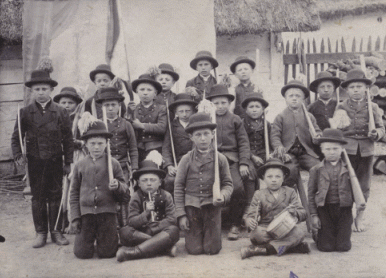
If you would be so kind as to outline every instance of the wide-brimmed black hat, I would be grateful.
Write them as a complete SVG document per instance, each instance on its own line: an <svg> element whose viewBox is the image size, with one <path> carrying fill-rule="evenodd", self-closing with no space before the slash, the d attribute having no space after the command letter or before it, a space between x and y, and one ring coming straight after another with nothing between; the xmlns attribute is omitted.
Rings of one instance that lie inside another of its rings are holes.
<svg viewBox="0 0 386 278"><path fill-rule="evenodd" d="M57 103L59 102L62 97L67 97L72 99L78 104L82 102L83 101L82 99L73 87L66 87L62 88L59 94L55 96L54 95L53 101Z"/></svg>
<svg viewBox="0 0 386 278"><path fill-rule="evenodd" d="M50 78L50 76L48 72L43 70L36 70L32 71L30 80L26 82L25 81L25 86L30 88L33 86L31 85L40 84L47 84L51 86L52 87L56 87L58 84L58 82Z"/></svg>
<svg viewBox="0 0 386 278"><path fill-rule="evenodd" d="M193 100L192 96L186 93L180 93L176 95L174 102L170 104L168 108L173 111L178 105L182 105L184 104L191 105L194 107L195 107L199 104L197 102Z"/></svg>
<svg viewBox="0 0 386 278"><path fill-rule="evenodd" d="M255 68L256 64L254 61L245 56L238 56L232 64L231 63L230 69L232 73L236 73L235 72L237 65L241 64L242 63L249 63L253 70Z"/></svg>
<svg viewBox="0 0 386 278"><path fill-rule="evenodd" d="M132 88L135 93L139 84L146 83L153 85L156 89L158 95L162 90L162 85L158 82L149 74L141 74L138 79L134 80L132 83Z"/></svg>
<svg viewBox="0 0 386 278"><path fill-rule="evenodd" d="M266 108L269 104L263 97L261 93L256 92L252 92L252 93L247 94L246 98L242 101L241 106L245 109L251 101L257 101L261 103L264 108Z"/></svg>
<svg viewBox="0 0 386 278"><path fill-rule="evenodd" d="M309 90L304 85L301 81L297 80L290 80L286 85L282 87L281 92L282 96L285 97L285 93L288 89L293 88L297 88L302 90L305 95L305 98L308 98L310 93L309 94Z"/></svg>
<svg viewBox="0 0 386 278"><path fill-rule="evenodd" d="M168 74L172 76L175 82L179 80L179 74L177 73L172 65L165 63L163 63L158 66L162 73Z"/></svg>
<svg viewBox="0 0 386 278"><path fill-rule="evenodd" d="M217 84L213 86L208 94L207 93L206 99L210 100L216 97L226 97L232 102L235 98L235 96L229 93L229 92L228 88L224 85L220 84Z"/></svg>
<svg viewBox="0 0 386 278"><path fill-rule="evenodd" d="M99 120L98 120L90 124L90 125L88 129L80 138L82 140L86 140L90 138L91 137L99 137L99 136L107 138L111 138L113 135L112 133L108 132L105 123Z"/></svg>
<svg viewBox="0 0 386 278"><path fill-rule="evenodd" d="M337 129L328 128L324 129L321 137L317 138L315 138L316 143L319 144L323 143L324 142L331 142L343 144L347 144L348 142L344 139L342 130Z"/></svg>
<svg viewBox="0 0 386 278"><path fill-rule="evenodd" d="M317 93L317 89L320 83L324 81L330 81L334 83L335 88L339 87L341 81L338 77L334 77L330 72L326 71L321 71L323 72L319 72L316 76L316 79L312 82L311 82L309 87L311 91Z"/></svg>
<svg viewBox="0 0 386 278"><path fill-rule="evenodd" d="M346 80L345 81L341 83L341 87L344 88L346 88L350 83L355 82L362 82L366 84L366 85L370 85L374 82L366 77L365 74L362 70L358 69L351 69L353 70L348 71Z"/></svg>
<svg viewBox="0 0 386 278"><path fill-rule="evenodd" d="M145 160L139 163L139 169L133 172L133 178L136 180L138 180L140 176L144 174L153 173L157 175L162 179L165 178L166 174L166 172L160 169L156 163L150 160Z"/></svg>
<svg viewBox="0 0 386 278"><path fill-rule="evenodd" d="M192 133L196 130L200 129L204 129L208 128L212 130L214 130L217 126L217 124L212 122L209 114L201 112L194 114L190 117L189 122L185 130L188 133Z"/></svg>
<svg viewBox="0 0 386 278"><path fill-rule="evenodd" d="M263 165L257 169L257 176L262 180L267 169L272 168L279 168L283 171L285 176L288 176L290 173L290 169L286 166L284 164L281 160L275 158L271 158Z"/></svg>
<svg viewBox="0 0 386 278"><path fill-rule="evenodd" d="M93 83L95 79L95 75L99 73L104 73L110 76L111 79L114 79L115 75L111 72L111 67L109 65L105 64L99 64L94 70L90 72L90 78Z"/></svg>
<svg viewBox="0 0 386 278"><path fill-rule="evenodd" d="M97 93L96 102L98 103L102 103L103 101L114 100L118 100L118 102L122 102L125 98L120 94L119 93L118 89L114 87L105 87L107 88L102 88L100 89L98 95Z"/></svg>
<svg viewBox="0 0 386 278"><path fill-rule="evenodd" d="M196 70L197 64L199 61L204 60L208 60L212 65L213 69L217 67L218 67L218 63L216 59L212 56L211 52L207 51L199 51L196 55L194 59L190 62L190 67L195 70Z"/></svg>

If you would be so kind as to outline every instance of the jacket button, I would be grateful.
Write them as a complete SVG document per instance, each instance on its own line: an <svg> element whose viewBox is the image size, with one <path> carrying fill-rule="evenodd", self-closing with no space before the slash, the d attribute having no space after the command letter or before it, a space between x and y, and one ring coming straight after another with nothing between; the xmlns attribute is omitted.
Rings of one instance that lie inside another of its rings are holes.
<svg viewBox="0 0 386 278"><path fill-rule="evenodd" d="M199 192L202 194L202 191Z"/></svg>

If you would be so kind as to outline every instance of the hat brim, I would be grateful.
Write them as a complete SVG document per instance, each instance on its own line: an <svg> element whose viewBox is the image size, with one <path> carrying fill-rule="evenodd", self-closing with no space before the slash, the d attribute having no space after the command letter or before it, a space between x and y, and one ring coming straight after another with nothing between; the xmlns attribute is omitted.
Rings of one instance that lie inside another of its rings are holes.
<svg viewBox="0 0 386 278"><path fill-rule="evenodd" d="M346 140L342 139L335 138L331 137L319 137L314 139L316 144L320 145L320 144L324 142L339 143L344 145L348 143Z"/></svg>
<svg viewBox="0 0 386 278"><path fill-rule="evenodd" d="M199 61L204 60L209 60L212 65L213 69L217 68L219 64L218 64L217 60L212 57L208 56L203 56L195 58L190 62L190 67L195 70L196 70L197 64Z"/></svg>
<svg viewBox="0 0 386 278"><path fill-rule="evenodd" d="M330 81L334 83L335 89L338 88L341 83L341 80L339 78L335 77L323 77L318 79L317 79L310 83L309 87L310 91L317 93L317 88L321 82L326 81Z"/></svg>
<svg viewBox="0 0 386 278"><path fill-rule="evenodd" d="M125 98L122 96L115 96L113 97L99 98L95 100L98 103L103 103L103 101L118 100L116 101L120 102L124 101Z"/></svg>
<svg viewBox="0 0 386 278"><path fill-rule="evenodd" d="M157 175L162 179L164 179L166 176L166 172L160 169L156 169L148 167L143 167L145 168L142 168L133 172L133 178L136 180L138 180L140 176L144 174L153 173Z"/></svg>
<svg viewBox="0 0 386 278"><path fill-rule="evenodd" d="M235 97L235 96L231 94L217 94L219 95L207 96L206 99L210 100L214 98L221 97L227 97L231 102L234 101Z"/></svg>
<svg viewBox="0 0 386 278"><path fill-rule="evenodd" d="M156 90L158 95L161 91L162 93L162 85L158 82L154 80L150 79L137 79L132 82L132 88L135 93L138 86L139 85L143 83L148 83L152 85L156 88Z"/></svg>
<svg viewBox="0 0 386 278"><path fill-rule="evenodd" d="M194 109L198 104L198 103L192 100L178 100L174 102L169 105L168 109L170 110L174 110L177 106L182 105L190 105L194 106Z"/></svg>
<svg viewBox="0 0 386 278"><path fill-rule="evenodd" d="M305 95L305 98L308 98L310 94L308 89L304 86L296 84L289 84L285 85L281 90L281 93L284 98L285 96L285 94L288 89L295 88L301 89Z"/></svg>
<svg viewBox="0 0 386 278"><path fill-rule="evenodd" d="M206 128L213 130L217 127L217 125L216 123L206 122L196 122L198 123L194 123L186 127L185 130L186 132L191 134L192 133L196 130L201 129L208 129Z"/></svg>
<svg viewBox="0 0 386 278"><path fill-rule="evenodd" d="M365 78L354 78L356 79L352 79L342 82L340 86L343 88L346 88L350 83L357 82L362 82L366 84L367 85L372 85L373 82L369 79Z"/></svg>
<svg viewBox="0 0 386 278"><path fill-rule="evenodd" d="M63 97L65 97L73 99L77 102L77 104L81 103L83 100L79 96L75 96L71 94L64 93L60 93L62 94L59 94L53 97L53 101L57 103L59 103L60 99Z"/></svg>
<svg viewBox="0 0 386 278"><path fill-rule="evenodd" d="M113 134L109 132L96 130L92 130L89 132L87 132L79 138L82 140L86 140L90 138L91 137L106 137L104 138L108 139L113 137Z"/></svg>
<svg viewBox="0 0 386 278"><path fill-rule="evenodd" d="M263 98L255 97L249 97L245 99L241 104L241 105L245 110L247 106L250 102L254 101L256 101L260 102L263 106L265 108L269 106L269 103L265 100Z"/></svg>
<svg viewBox="0 0 386 278"><path fill-rule="evenodd" d="M96 74L100 73L104 73L110 76L111 79L114 79L115 77L115 76L111 71L107 70L99 69L97 69L90 72L90 78L92 82L94 82Z"/></svg>
<svg viewBox="0 0 386 278"><path fill-rule="evenodd" d="M266 164L262 166L257 169L256 173L259 178L263 180L264 176L264 175L266 171L267 170L271 168L280 168L284 172L284 176L287 177L290 173L290 169L287 167L281 164L277 163L278 164L274 163L276 164Z"/></svg>
<svg viewBox="0 0 386 278"><path fill-rule="evenodd" d="M254 69L256 65L256 64L253 60L247 59L242 59L240 60L235 62L231 64L230 69L233 74L234 74L237 66L238 65L242 63L247 63L251 65L252 69Z"/></svg>
<svg viewBox="0 0 386 278"><path fill-rule="evenodd" d="M43 80L37 80L29 81L25 82L25 86L31 88L33 85L38 84L47 84L51 86L52 87L56 87L58 84L58 82L54 80L50 79L49 80L45 79L41 79Z"/></svg>
<svg viewBox="0 0 386 278"><path fill-rule="evenodd" d="M166 70L161 69L161 73L166 74L167 74L171 75L175 82L177 82L179 79L179 74L176 74L178 73L172 71Z"/></svg>

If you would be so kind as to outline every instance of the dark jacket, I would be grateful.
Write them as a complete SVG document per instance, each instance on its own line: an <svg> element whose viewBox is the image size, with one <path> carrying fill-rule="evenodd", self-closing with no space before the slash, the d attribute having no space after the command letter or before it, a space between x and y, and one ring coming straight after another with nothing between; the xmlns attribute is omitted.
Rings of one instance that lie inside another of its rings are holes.
<svg viewBox="0 0 386 278"><path fill-rule="evenodd" d="M245 86L241 83L236 86L235 89L235 103L234 114L239 115L242 119L246 116L244 108L241 105L242 103L250 93L257 92L263 94L263 91L252 83L251 81L247 86Z"/></svg>
<svg viewBox="0 0 386 278"><path fill-rule="evenodd" d="M27 155L42 159L50 159L60 157L64 154L64 162L68 165L72 163L73 157L74 146L70 120L67 110L52 101L47 104L45 113L42 113L40 105L35 102L21 109L20 114L21 131L23 138L26 137L26 151ZM13 155L16 159L21 153L21 146L20 146L18 121L16 119L15 127L11 138Z"/></svg>
<svg viewBox="0 0 386 278"><path fill-rule="evenodd" d="M323 161L311 168L309 175L308 190L308 198L310 214L317 214L317 207L324 206L327 194L330 184L330 179L329 174L325 167L325 159ZM351 184L349 177L349 173L344 162L340 161L342 162L341 170L339 176L338 182L339 200L340 207L348 207L352 206L353 202L353 196Z"/></svg>
<svg viewBox="0 0 386 278"><path fill-rule="evenodd" d="M245 128L248 135L250 145L251 155L255 155L260 157L261 158L265 161L266 157L265 142L264 131L264 119L260 118L261 119L254 120L247 115L246 116L243 120L243 123ZM268 132L268 142L270 142L271 123L267 122Z"/></svg>
<svg viewBox="0 0 386 278"><path fill-rule="evenodd" d="M337 103L337 101L332 99L327 103L327 105L322 101L319 99L313 103L308 106L308 111L315 117L317 124L322 131L325 129L330 127L330 124L328 120L329 119L333 117Z"/></svg>
<svg viewBox="0 0 386 278"><path fill-rule="evenodd" d="M99 94L99 91L96 91L94 95L95 96L93 96L86 100L85 105L85 111L89 112L91 114L99 119L103 119L102 104L95 101L94 101L95 105L96 113L96 116L93 108L93 100L99 99L98 98ZM121 114L119 114L123 117L126 113L126 108L124 103L123 100L120 104L121 108Z"/></svg>
<svg viewBox="0 0 386 278"><path fill-rule="evenodd" d="M197 75L197 76L187 81L186 86L187 87L195 87L197 90L200 97L198 98L200 99L194 99L197 101L201 101L203 97L204 91L205 90L206 97L208 95L211 89L217 82L215 78L211 75L210 75L208 80L206 83L200 75Z"/></svg>
<svg viewBox="0 0 386 278"><path fill-rule="evenodd" d="M170 90L171 91L165 92L167 93L162 92L158 94L155 98L154 102L161 105L165 105L166 107L166 99L168 104L169 105L174 102L176 95L175 93Z"/></svg>

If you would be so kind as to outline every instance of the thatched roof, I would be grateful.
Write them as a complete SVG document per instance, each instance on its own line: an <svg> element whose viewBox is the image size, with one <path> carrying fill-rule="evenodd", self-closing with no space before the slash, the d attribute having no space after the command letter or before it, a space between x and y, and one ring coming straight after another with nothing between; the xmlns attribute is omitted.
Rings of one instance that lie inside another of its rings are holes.
<svg viewBox="0 0 386 278"><path fill-rule="evenodd" d="M22 8L23 0L0 0L0 45L4 42L7 44L16 44L21 43L22 33Z"/></svg>

